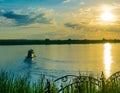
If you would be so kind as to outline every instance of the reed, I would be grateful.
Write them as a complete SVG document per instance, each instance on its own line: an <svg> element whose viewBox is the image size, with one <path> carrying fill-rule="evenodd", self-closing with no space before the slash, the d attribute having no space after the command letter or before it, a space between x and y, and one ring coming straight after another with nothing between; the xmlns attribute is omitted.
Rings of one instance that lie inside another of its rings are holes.
<svg viewBox="0 0 120 93"><path fill-rule="evenodd" d="M57 85L54 84L54 82L45 78L45 75L40 76L40 80L39 78L38 82L32 82L31 84L31 80L26 76L21 76L23 77L19 76L15 77L14 75L9 75L9 72L2 70L0 72L0 93L58 93L58 90ZM93 80L91 78L87 79L83 79L80 83L80 81L76 79L76 81L72 82L75 84L72 84L68 83L68 87L66 83L61 85L63 86L61 87L67 87L65 88L59 93L120 93L120 83L118 83L119 81L120 82L119 78L117 81L117 82L115 80L112 80L107 83L105 81L104 85L105 84L103 88L103 86L99 87L98 88L94 82L93 84Z"/></svg>

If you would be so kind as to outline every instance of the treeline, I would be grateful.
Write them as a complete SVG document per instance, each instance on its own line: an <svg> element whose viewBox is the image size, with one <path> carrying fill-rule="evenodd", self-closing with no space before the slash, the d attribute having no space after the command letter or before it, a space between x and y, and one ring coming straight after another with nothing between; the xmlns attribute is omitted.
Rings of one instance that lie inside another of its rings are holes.
<svg viewBox="0 0 120 93"><path fill-rule="evenodd" d="M101 40L86 40L88 39L80 40L74 40L70 39L66 40L52 40L48 39L42 40L34 40L20 39L10 39L6 40L0 40L0 45L41 45L56 44L90 44L105 43L120 43L120 40L114 39L113 41L112 39L108 40L105 39Z"/></svg>

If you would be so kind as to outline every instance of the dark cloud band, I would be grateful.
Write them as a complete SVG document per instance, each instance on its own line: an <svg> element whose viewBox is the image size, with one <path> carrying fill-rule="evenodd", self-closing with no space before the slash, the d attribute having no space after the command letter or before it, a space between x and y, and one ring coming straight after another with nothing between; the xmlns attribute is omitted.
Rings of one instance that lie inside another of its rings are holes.
<svg viewBox="0 0 120 93"><path fill-rule="evenodd" d="M10 12L2 12L1 11L0 16L4 17L8 19L11 19L15 21L15 25L21 26L22 25L26 25L34 23L37 23L50 24L52 19L53 18L45 17L46 14L44 13L40 13L35 15L34 13L29 14L30 15L22 14L17 14L12 11ZM30 17L33 15L34 14L34 17Z"/></svg>

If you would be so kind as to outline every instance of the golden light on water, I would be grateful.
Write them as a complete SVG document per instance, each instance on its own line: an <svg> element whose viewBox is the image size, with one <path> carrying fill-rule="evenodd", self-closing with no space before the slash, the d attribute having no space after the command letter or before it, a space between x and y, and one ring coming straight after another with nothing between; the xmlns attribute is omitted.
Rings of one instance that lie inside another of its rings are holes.
<svg viewBox="0 0 120 93"><path fill-rule="evenodd" d="M111 66L112 62L111 49L111 44L107 43L105 44L104 45L104 61L105 69L105 73L106 77L109 77L110 75Z"/></svg>

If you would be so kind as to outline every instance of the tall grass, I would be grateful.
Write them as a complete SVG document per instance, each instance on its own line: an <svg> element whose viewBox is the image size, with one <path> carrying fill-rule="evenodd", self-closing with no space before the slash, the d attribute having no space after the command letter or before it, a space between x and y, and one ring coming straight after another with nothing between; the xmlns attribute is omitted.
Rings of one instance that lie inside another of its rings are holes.
<svg viewBox="0 0 120 93"><path fill-rule="evenodd" d="M31 80L26 76L17 76L17 77L13 75L8 75L10 74L6 71L1 70L0 73L0 93L58 93L58 90L57 85L53 84L55 83L51 81L47 79L46 79L44 75L40 77L41 78L37 81L39 82L32 82L31 84ZM120 93L120 80L118 77L118 80L112 80L108 82L104 82L104 88L101 83L101 87L97 87L96 84L94 84L91 78L86 80L84 79L81 81L77 80L73 82L70 84L62 84L61 88L62 87L63 88L60 93Z"/></svg>
<svg viewBox="0 0 120 93"><path fill-rule="evenodd" d="M45 79L45 76L41 76L38 82L35 82L31 84L31 83L27 76L21 76L23 77L19 76L17 77L13 75L8 75L10 74L6 71L1 70L0 73L0 93L47 93L48 90L49 89L47 88L50 87L50 91L53 91L53 93L56 93L56 89L54 84L52 83L50 83L50 81ZM48 84L48 83L49 81L49 87Z"/></svg>

